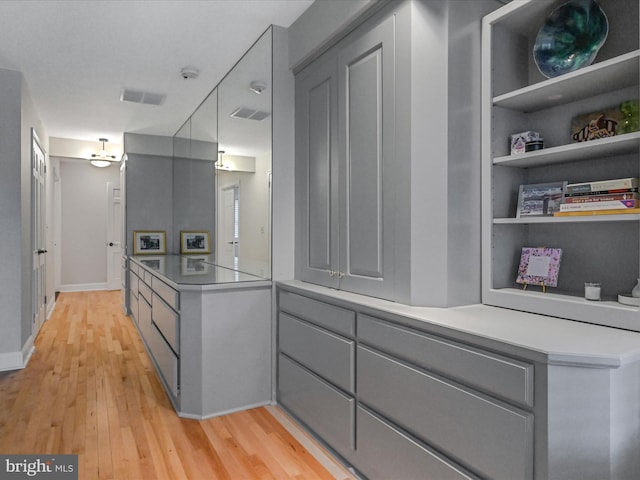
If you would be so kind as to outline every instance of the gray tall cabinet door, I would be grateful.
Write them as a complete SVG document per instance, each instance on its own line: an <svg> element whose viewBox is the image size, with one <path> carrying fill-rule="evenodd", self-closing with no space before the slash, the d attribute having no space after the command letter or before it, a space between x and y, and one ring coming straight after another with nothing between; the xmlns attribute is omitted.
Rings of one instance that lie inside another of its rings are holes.
<svg viewBox="0 0 640 480"><path fill-rule="evenodd" d="M330 57L317 61L296 77L296 168L297 183L302 194L298 199L297 222L302 231L298 239L299 257L302 280L337 288L338 284L338 227L337 223L339 203L336 190L333 186L337 184L338 173L337 138L337 84L334 58Z"/></svg>
<svg viewBox="0 0 640 480"><path fill-rule="evenodd" d="M326 53L296 76L296 160L298 195L298 258L302 280L348 291L395 300L393 242L394 231L385 224L393 214L394 189L391 181L394 144L394 16L390 16L377 26L354 32L336 48Z"/></svg>
<svg viewBox="0 0 640 480"><path fill-rule="evenodd" d="M395 57L394 53L394 28L395 16L391 15L375 27L356 37L339 51L338 58L339 153L342 160L339 183L340 212L339 228L340 232L339 269L341 289L394 300L393 272L395 260L393 254L393 240L394 230L387 225L393 214L394 185L391 179L394 159L394 127L395 123L394 96Z"/></svg>

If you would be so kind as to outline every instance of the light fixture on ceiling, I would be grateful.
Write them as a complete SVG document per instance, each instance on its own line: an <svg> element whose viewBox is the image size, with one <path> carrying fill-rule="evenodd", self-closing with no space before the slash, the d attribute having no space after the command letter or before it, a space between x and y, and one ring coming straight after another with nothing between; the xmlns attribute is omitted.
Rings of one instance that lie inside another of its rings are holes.
<svg viewBox="0 0 640 480"><path fill-rule="evenodd" d="M99 141L102 142L102 147L100 151L96 154L91 154L91 158L90 161L91 165L101 168L107 167L111 165L111 163L116 161L116 155L108 155L105 149L105 144L109 140L105 138L100 138Z"/></svg>
<svg viewBox="0 0 640 480"><path fill-rule="evenodd" d="M256 94L260 95L262 93L267 89L267 87L266 83L259 81L252 81L249 86L250 90Z"/></svg>

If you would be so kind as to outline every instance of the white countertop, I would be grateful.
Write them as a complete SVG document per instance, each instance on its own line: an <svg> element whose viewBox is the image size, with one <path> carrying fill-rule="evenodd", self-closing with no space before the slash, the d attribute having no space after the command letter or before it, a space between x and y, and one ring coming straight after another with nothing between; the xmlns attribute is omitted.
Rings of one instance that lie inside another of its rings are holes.
<svg viewBox="0 0 640 480"><path fill-rule="evenodd" d="M640 333L584 323L547 316L479 304L459 307L445 308L414 307L379 299L328 288L299 281L285 281L277 284L291 291L325 296L363 309L372 308L388 314L398 315L424 323L425 330L449 331L456 339L470 334L475 342L489 347L496 342L534 353L535 358L548 364L609 368L614 368L630 363L640 361Z"/></svg>

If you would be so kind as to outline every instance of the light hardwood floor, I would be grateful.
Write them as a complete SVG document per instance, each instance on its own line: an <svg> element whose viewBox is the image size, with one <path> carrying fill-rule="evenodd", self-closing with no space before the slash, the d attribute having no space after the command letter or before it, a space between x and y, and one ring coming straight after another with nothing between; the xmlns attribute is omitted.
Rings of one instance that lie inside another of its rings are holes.
<svg viewBox="0 0 640 480"><path fill-rule="evenodd" d="M308 452L318 446L305 447L270 413L283 414L273 407L259 408L202 421L179 418L173 410L133 324L120 307L120 292L63 293L59 296L54 313L44 325L36 341L36 350L26 369L10 372L0 372L0 452L4 454L77 454L79 458L79 479L102 479L194 479L319 479L350 478L340 467L328 465L329 471Z"/></svg>

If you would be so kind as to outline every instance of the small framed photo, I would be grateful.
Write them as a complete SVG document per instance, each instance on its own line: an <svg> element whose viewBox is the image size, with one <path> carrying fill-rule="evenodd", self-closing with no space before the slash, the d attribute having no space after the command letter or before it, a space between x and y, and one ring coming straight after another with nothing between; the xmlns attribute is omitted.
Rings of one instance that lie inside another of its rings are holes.
<svg viewBox="0 0 640 480"><path fill-rule="evenodd" d="M554 213L559 211L564 198L567 181L558 182L535 184L520 185L519 190L516 218L532 216L553 216Z"/></svg>
<svg viewBox="0 0 640 480"><path fill-rule="evenodd" d="M134 245L134 255L162 255L166 254L166 236L165 231L133 231L134 239L133 238Z"/></svg>
<svg viewBox="0 0 640 480"><path fill-rule="evenodd" d="M210 253L210 235L208 231L180 231L181 247L181 254L190 254L194 253L201 254L206 254Z"/></svg>
<svg viewBox="0 0 640 480"><path fill-rule="evenodd" d="M558 248L534 247L523 247L522 251L516 279L516 283L523 284L525 287L530 284L539 285L544 288L548 286L553 287L557 287L560 264L562 253L562 249Z"/></svg>

